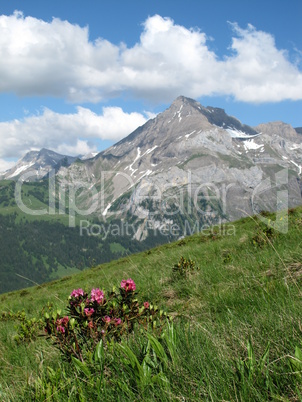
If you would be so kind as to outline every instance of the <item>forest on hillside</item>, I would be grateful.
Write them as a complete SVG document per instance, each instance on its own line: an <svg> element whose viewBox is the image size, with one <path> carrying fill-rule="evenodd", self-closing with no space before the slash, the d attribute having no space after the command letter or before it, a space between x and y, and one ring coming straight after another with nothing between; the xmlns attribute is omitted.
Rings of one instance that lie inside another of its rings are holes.
<svg viewBox="0 0 302 402"><path fill-rule="evenodd" d="M148 236L148 240L144 242L139 242L129 235L117 236L112 233L108 233L107 237L80 235L79 227L71 228L59 222L51 222L40 220L28 222L25 218L17 220L17 214L0 215L0 293L7 292L31 286L35 283L40 284L63 276L68 274L68 268L75 268L80 270L113 260L129 254L136 253L163 243L166 239L160 237Z"/></svg>

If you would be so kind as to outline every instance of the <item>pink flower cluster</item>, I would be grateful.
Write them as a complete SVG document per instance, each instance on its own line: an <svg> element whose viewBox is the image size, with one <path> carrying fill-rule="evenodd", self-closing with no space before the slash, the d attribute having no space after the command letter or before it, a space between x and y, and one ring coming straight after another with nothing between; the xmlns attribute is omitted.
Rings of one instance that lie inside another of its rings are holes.
<svg viewBox="0 0 302 402"><path fill-rule="evenodd" d="M130 278L126 280L122 280L121 283L121 288L125 289L126 292L130 291L134 291L136 290L136 286L134 281Z"/></svg>
<svg viewBox="0 0 302 402"><path fill-rule="evenodd" d="M149 309L150 305L149 302L145 301L147 302L144 302L144 307L145 309Z"/></svg>
<svg viewBox="0 0 302 402"><path fill-rule="evenodd" d="M57 328L57 332L65 333L65 328L63 326L59 325L60 326L57 326L56 330Z"/></svg>
<svg viewBox="0 0 302 402"><path fill-rule="evenodd" d="M91 300L92 302L96 301L99 304L101 304L104 299L104 292L98 288L96 288L91 290Z"/></svg>
<svg viewBox="0 0 302 402"><path fill-rule="evenodd" d="M70 296L73 297L77 298L77 297L85 295L84 294L84 293L83 289L79 288L80 289L75 289L71 292Z"/></svg>
<svg viewBox="0 0 302 402"><path fill-rule="evenodd" d="M87 317L89 317L96 311L92 308L85 308L84 311Z"/></svg>
<svg viewBox="0 0 302 402"><path fill-rule="evenodd" d="M56 322L57 326L57 332L65 333L65 328L66 328L69 321L69 317L67 316L66 316L62 318L57 320Z"/></svg>

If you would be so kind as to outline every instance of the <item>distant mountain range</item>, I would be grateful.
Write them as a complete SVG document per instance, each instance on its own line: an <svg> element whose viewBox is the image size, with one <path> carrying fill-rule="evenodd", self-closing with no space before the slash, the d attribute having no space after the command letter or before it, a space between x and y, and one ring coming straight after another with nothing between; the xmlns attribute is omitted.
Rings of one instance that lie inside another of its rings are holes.
<svg viewBox="0 0 302 402"><path fill-rule="evenodd" d="M59 154L53 151L44 148L39 151L31 151L27 153L24 157L19 160L15 166L4 173L0 177L3 179L11 179L16 180L22 175L29 173L28 180L31 181L35 181L41 179L48 174L50 170L54 169L58 170L59 168L63 166L67 167L77 159L77 157L68 156Z"/></svg>
<svg viewBox="0 0 302 402"><path fill-rule="evenodd" d="M203 225L233 219L258 212L263 209L276 210L282 205L294 206L302 204L301 190L302 152L302 128L294 128L282 122L272 122L253 127L243 124L234 117L227 115L223 109L203 106L195 100L180 96L173 102L169 108L137 129L127 137L108 149L87 159L81 159L58 154L44 149L39 152L30 152L12 169L5 173L4 178L15 179L25 172L33 171L35 180L43 178L51 169L55 169L58 186L81 188L80 194L77 199L77 208L89 210L93 201L92 216L101 220L119 219L136 225L135 238L140 241L148 236L148 230L155 230L165 226L177 225L180 229L178 234L187 234L186 227L197 224ZM288 200L279 197L286 189Z"/></svg>

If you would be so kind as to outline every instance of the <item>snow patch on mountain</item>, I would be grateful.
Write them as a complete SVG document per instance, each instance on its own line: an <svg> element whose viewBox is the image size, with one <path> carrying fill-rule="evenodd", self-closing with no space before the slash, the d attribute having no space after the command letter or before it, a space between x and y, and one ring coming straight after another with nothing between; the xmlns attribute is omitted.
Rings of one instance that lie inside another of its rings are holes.
<svg viewBox="0 0 302 402"><path fill-rule="evenodd" d="M104 216L106 216L108 211L110 208L112 204L113 203L109 203L105 209L102 214Z"/></svg>
<svg viewBox="0 0 302 402"><path fill-rule="evenodd" d="M247 138L253 138L260 135L261 133L256 134L252 135L250 135L242 131L229 127L225 130L230 134L232 138L242 138L240 139Z"/></svg>
<svg viewBox="0 0 302 402"><path fill-rule="evenodd" d="M154 151L158 146L159 145L156 145L152 148L146 150L148 151L144 151L146 152L142 155L140 156L142 157Z"/></svg>
<svg viewBox="0 0 302 402"><path fill-rule="evenodd" d="M82 155L80 159L84 161L85 160L93 158L99 153L96 152L92 152L90 153L83 156Z"/></svg>
<svg viewBox="0 0 302 402"><path fill-rule="evenodd" d="M246 151L251 150L255 150L263 147L265 145L263 144L258 144L253 140L255 139L250 139L252 140L248 140L244 141L244 149L245 147Z"/></svg>
<svg viewBox="0 0 302 402"><path fill-rule="evenodd" d="M186 139L187 139L193 134L197 131L195 130L190 133L185 135Z"/></svg>
<svg viewBox="0 0 302 402"><path fill-rule="evenodd" d="M137 147L137 155L134 161L123 170L125 170L129 169L132 173L132 174L138 169L133 169L133 165L141 156L141 152L140 147Z"/></svg>
<svg viewBox="0 0 302 402"><path fill-rule="evenodd" d="M24 171L28 169L36 163L34 162L31 163L27 165L24 165L18 168L17 168L15 172L9 176L8 177L8 178L12 178L17 176Z"/></svg>
<svg viewBox="0 0 302 402"><path fill-rule="evenodd" d="M294 164L295 166L299 168L299 176L301 174L302 170L302 166L298 165L298 164L291 160L290 162Z"/></svg>
<svg viewBox="0 0 302 402"><path fill-rule="evenodd" d="M288 148L291 150L302 149L302 145L300 144L293 144L292 147Z"/></svg>

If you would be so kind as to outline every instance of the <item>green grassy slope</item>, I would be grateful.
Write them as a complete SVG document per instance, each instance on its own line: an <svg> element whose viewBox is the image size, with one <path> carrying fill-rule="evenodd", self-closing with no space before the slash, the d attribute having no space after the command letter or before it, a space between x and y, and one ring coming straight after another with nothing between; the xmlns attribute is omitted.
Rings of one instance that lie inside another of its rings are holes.
<svg viewBox="0 0 302 402"><path fill-rule="evenodd" d="M235 401L263 401L267 400L298 401L302 396L301 373L294 374L291 368L289 356L295 354L295 347L302 345L301 311L302 281L302 257L301 253L302 207L289 213L289 231L285 234L268 232L258 218L247 218L226 226L216 234L198 234L173 243L102 265L42 286L0 295L1 310L15 312L24 309L29 316L38 316L43 306L50 302L63 309L69 294L75 288L89 289L96 287L107 289L119 284L122 279L130 277L135 281L142 299L151 300L166 310L174 319L178 340L178 365L167 368L167 374L170 384L168 390L161 387L149 387L136 393L136 400ZM57 351L42 338L29 344L15 344L15 321L0 321L0 400L21 400L28 390L40 375L42 366L49 366L56 370L60 363ZM194 260L200 269L186 279L172 280L172 268L182 256ZM105 400L128 400L120 389L118 396L112 384L107 386ZM262 367L259 361L270 341L269 358ZM255 355L255 362L249 361L247 347L249 338ZM59 400L52 395L49 400Z"/></svg>

